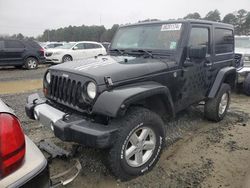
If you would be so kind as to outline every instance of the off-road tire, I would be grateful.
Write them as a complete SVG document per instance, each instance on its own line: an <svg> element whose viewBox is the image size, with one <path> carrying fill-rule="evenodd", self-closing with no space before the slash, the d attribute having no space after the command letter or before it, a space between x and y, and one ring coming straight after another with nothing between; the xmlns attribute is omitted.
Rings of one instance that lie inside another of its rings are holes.
<svg viewBox="0 0 250 188"><path fill-rule="evenodd" d="M217 122L221 121L225 116L227 112L230 102L231 92L231 88L229 84L227 84L223 83L220 88L215 98L210 99L205 103L204 112L205 117L209 120ZM219 108L222 98L222 97L226 92L228 96L228 98L225 110L224 111L221 115L219 112Z"/></svg>
<svg viewBox="0 0 250 188"><path fill-rule="evenodd" d="M243 91L246 95L250 96L250 74L248 74L243 83Z"/></svg>
<svg viewBox="0 0 250 188"><path fill-rule="evenodd" d="M25 61L25 68L29 70L33 70L38 68L38 60L36 58L32 57L28 57Z"/></svg>
<svg viewBox="0 0 250 188"><path fill-rule="evenodd" d="M65 62L72 61L73 60L71 56L70 55L66 55L64 56L63 56L62 60L63 64Z"/></svg>
<svg viewBox="0 0 250 188"><path fill-rule="evenodd" d="M114 176L122 181L125 181L137 176L144 174L152 169L155 165L159 159L162 150L165 144L165 137L164 124L161 118L155 113L147 109L138 107L134 107L129 109L125 116L119 119L114 120L112 123L113 124L120 127L119 129L113 145L108 152L108 160L109 166ZM131 135L135 132L141 128L148 128L153 131L156 138L155 146L152 153L151 157L143 164L141 166L135 167L130 166L126 159L125 154L126 147Z"/></svg>

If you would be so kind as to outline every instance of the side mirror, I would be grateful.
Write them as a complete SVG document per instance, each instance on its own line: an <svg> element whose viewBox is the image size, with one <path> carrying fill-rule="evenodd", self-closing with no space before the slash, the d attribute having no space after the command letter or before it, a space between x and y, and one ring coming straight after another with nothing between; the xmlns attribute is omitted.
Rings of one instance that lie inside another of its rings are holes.
<svg viewBox="0 0 250 188"><path fill-rule="evenodd" d="M201 45L203 46L192 47L192 46L188 48L188 57L191 59L204 59L206 57L207 51L207 46Z"/></svg>
<svg viewBox="0 0 250 188"><path fill-rule="evenodd" d="M78 50L78 47L76 46L71 49L75 50Z"/></svg>

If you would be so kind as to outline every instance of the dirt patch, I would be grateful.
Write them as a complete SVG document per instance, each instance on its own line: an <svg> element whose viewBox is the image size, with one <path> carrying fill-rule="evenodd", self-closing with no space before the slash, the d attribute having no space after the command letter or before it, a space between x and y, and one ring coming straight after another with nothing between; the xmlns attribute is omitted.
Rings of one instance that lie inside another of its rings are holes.
<svg viewBox="0 0 250 188"><path fill-rule="evenodd" d="M17 81L12 81L4 82L0 82L0 86L1 90L0 89L0 94L5 94L22 93L38 89L41 89L42 87L42 80L21 80Z"/></svg>

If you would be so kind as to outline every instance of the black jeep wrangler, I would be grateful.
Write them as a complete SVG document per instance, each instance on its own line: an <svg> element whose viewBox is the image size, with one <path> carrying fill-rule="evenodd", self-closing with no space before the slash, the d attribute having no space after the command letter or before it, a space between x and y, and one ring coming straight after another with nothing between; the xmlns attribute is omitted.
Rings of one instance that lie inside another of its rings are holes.
<svg viewBox="0 0 250 188"><path fill-rule="evenodd" d="M72 141L87 146L108 149L109 164L114 175L124 181L150 171L157 162L164 145L166 133L163 120L175 117L175 114L190 106L201 102L205 103L204 114L207 119L218 122L223 119L227 112L229 105L231 88L235 86L236 70L234 66L234 33L233 26L225 24L205 21L191 20L155 22L130 25L120 27L111 43L109 55L96 57L90 59L66 63L55 66L49 68L44 77L44 100L35 93L27 98L26 113L30 118L38 120L44 125L51 127L56 137L64 141Z"/></svg>

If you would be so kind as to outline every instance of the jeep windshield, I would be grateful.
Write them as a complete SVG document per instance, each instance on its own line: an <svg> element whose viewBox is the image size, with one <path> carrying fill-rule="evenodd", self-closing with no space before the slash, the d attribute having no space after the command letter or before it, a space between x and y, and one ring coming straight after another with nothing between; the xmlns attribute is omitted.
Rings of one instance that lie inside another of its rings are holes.
<svg viewBox="0 0 250 188"><path fill-rule="evenodd" d="M118 30L112 42L110 51L115 51L120 53L125 51L127 52L131 50L135 51L138 50L139 52L146 51L176 51L181 35L182 25L181 23L167 23L161 24L151 23L153 24L138 25L134 26L122 27Z"/></svg>
<svg viewBox="0 0 250 188"><path fill-rule="evenodd" d="M248 38L235 38L235 44L236 48L250 48L250 37Z"/></svg>

